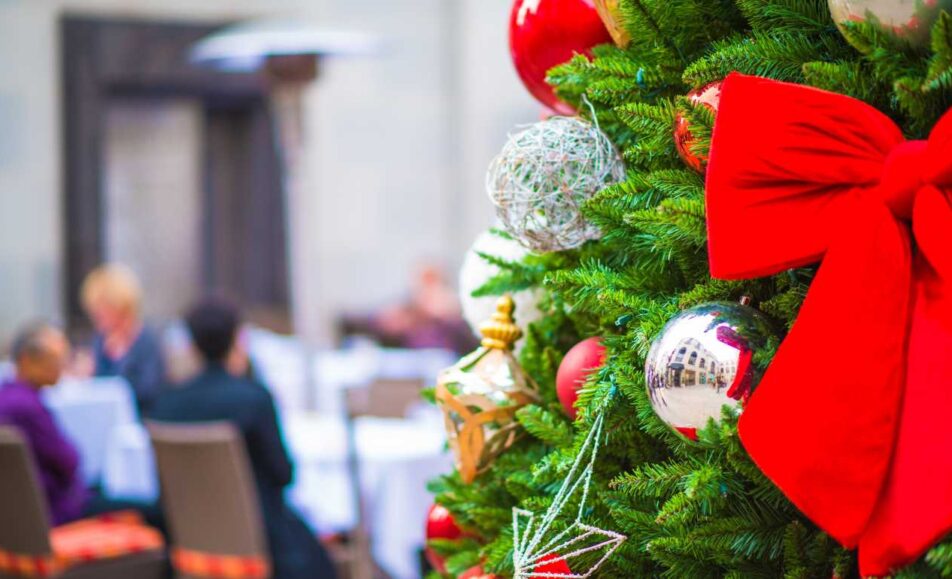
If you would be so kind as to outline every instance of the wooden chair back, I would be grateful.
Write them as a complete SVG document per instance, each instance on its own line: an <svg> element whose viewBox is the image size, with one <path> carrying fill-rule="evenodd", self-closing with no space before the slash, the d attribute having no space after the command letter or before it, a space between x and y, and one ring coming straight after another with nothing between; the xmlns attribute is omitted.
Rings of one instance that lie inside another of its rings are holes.
<svg viewBox="0 0 952 579"><path fill-rule="evenodd" d="M177 424L151 422L147 425L156 455L164 509L174 548L213 555L252 558L268 561L268 552L264 526L250 465L242 438L232 424L225 423Z"/></svg>

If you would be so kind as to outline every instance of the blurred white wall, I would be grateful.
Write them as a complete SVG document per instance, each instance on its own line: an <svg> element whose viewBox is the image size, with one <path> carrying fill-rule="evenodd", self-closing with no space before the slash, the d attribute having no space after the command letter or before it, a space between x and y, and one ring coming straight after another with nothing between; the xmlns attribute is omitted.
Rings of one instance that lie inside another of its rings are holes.
<svg viewBox="0 0 952 579"><path fill-rule="evenodd" d="M61 135L58 19L64 12L111 16L214 20L283 15L377 33L385 49L378 56L332 59L322 62L321 76L305 93L305 146L302 157L302 198L297 200L291 219L293 290L298 331L319 343L328 339L333 317L343 309L360 310L398 298L405 289L413 265L423 258L445 262L453 278L469 243L492 222L492 210L483 191L484 170L514 124L536 121L540 109L523 90L510 65L506 39L510 0L162 0L0 0L0 340L30 316L61 316Z"/></svg>
<svg viewBox="0 0 952 579"><path fill-rule="evenodd" d="M202 140L203 118L200 105L192 100L171 98L145 101L132 100L111 102L104 119L105 195L106 259L132 265L145 264L139 272L143 287L149 288L148 315L165 319L177 316L201 294L201 253L195 250L202 244L201 224L203 144Z"/></svg>

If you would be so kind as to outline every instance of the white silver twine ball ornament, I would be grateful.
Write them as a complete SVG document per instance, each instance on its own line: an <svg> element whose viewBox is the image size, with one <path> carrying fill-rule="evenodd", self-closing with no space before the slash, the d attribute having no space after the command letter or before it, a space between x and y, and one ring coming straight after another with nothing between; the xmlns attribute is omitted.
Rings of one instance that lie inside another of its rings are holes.
<svg viewBox="0 0 952 579"><path fill-rule="evenodd" d="M625 177L625 168L622 159L612 143L596 124L574 117L553 116L546 120L533 124L510 136L502 151L491 163L486 180L487 191L496 208L496 214L506 230L526 248L541 253L571 249L601 235L599 229L583 217L581 209L584 202L609 185L622 181Z"/></svg>

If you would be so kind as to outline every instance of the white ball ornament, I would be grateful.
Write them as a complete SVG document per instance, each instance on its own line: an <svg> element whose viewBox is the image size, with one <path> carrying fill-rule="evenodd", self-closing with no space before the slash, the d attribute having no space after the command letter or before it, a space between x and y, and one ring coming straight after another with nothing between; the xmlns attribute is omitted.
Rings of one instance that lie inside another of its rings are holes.
<svg viewBox="0 0 952 579"><path fill-rule="evenodd" d="M598 126L580 118L555 116L512 134L501 152L492 162L487 175L487 191L496 208L496 214L506 230L526 248L541 253L571 249L600 236L600 231L581 214L582 204L607 186L622 181L625 177L624 163L613 144Z"/></svg>
<svg viewBox="0 0 952 579"><path fill-rule="evenodd" d="M520 261L529 252L514 240L486 231L478 236L466 254L459 275L459 283L460 301L464 318L476 336L480 335L479 326L493 315L496 308L497 296L473 297L471 293L501 272L499 268L481 257L480 253L496 257L508 261ZM542 291L533 288L510 294L515 303L516 322L525 331L528 324L540 318L542 314L537 307ZM524 340L517 343L518 350Z"/></svg>

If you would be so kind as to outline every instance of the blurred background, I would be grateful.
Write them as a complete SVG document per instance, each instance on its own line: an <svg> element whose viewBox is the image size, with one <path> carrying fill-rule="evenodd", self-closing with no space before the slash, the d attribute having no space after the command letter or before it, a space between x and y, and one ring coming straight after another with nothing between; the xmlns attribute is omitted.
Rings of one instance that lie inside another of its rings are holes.
<svg viewBox="0 0 952 579"><path fill-rule="evenodd" d="M238 298L253 321L323 346L336 343L343 316L368 312L406 296L421 264L433 264L454 277L466 249L491 222L492 209L483 192L484 170L514 124L538 120L539 110L516 78L507 54L508 0L163 0L0 0L0 285L0 342L27 317L52 316L81 331L84 324L77 291L84 274L101 261L120 261L135 270L148 290L145 317L159 326L175 318L184 306L209 288ZM276 57L234 63L196 62L195 44L234 22L247 32L267 31L263 45L241 39L231 49L267 51L296 42L316 55L312 62Z"/></svg>
<svg viewBox="0 0 952 579"><path fill-rule="evenodd" d="M35 436L54 436L80 460L68 466L72 482L105 499L154 505L168 470L157 462L143 417L192 377L208 378L182 315L203 296L221 295L241 308L244 322L227 360L231 379L247 390L246 378L272 395L288 456L297 468L286 499L332 556L340 577L419 577L428 567L423 560L424 522L434 516L425 482L452 469L441 415L420 399L420 390L477 343L472 326L493 310L491 297L463 317L456 281L468 249L494 222L484 188L485 170L514 126L539 120L540 110L513 71L506 37L510 0L0 0L0 384L0 421L16 425L18 400L43 400L32 407L46 426ZM50 327L19 328L39 318L64 328L73 348L69 357ZM483 249L518 258L524 252L512 242L490 240ZM491 272L470 251L468 282L486 280ZM196 407L214 414L220 398L183 406L181 420ZM252 447L251 464L284 454L281 446L264 453ZM40 378L30 379L29 362L57 366ZM18 538L20 521L6 517L0 524ZM46 519L38 518L39 544L46 544ZM90 276L102 263L123 266ZM274 414L265 407L255 415L264 421ZM21 471L0 465L7 479ZM217 534L204 527L199 538Z"/></svg>

